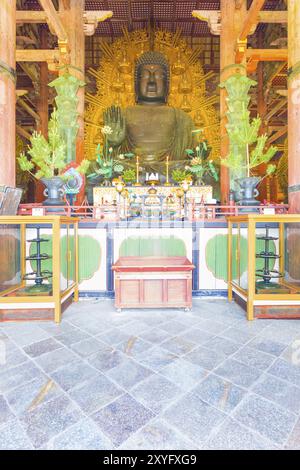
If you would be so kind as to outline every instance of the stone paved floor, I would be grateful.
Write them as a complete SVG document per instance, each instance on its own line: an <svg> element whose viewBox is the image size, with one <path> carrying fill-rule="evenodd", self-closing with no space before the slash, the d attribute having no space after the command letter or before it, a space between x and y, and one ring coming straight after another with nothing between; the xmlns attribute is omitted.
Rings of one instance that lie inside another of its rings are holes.
<svg viewBox="0 0 300 470"><path fill-rule="evenodd" d="M188 313L178 310L131 310L116 313L110 300L88 300L74 304L66 311L61 325L45 322L0 324L0 449L168 449L300 449L300 323L296 320L257 320L251 323L247 322L243 311L236 305L221 299L200 299L194 301L193 311Z"/></svg>

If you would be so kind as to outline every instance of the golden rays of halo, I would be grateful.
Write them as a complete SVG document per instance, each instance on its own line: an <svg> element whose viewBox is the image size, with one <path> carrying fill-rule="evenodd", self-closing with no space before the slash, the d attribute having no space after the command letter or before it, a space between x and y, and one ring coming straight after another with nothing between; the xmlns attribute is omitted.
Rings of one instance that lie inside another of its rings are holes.
<svg viewBox="0 0 300 470"><path fill-rule="evenodd" d="M149 31L141 30L130 32L124 29L123 36L110 44L104 41L99 44L103 55L100 66L97 70L90 69L89 73L96 78L97 92L93 95L87 92L86 99L88 104L85 114L85 157L91 160L95 159L95 151L97 146L102 140L101 128L103 124L103 111L114 104L124 108L135 104L134 81L134 63L140 55L150 49L150 40ZM194 49L190 48L182 37L180 30L173 33L159 30L155 32L154 49L163 53L169 61L170 67L170 91L167 105L182 109L190 114L197 128L202 128L209 145L212 149L211 158L216 161L219 157L220 147L219 117L214 106L219 99L218 95L207 97L205 82L213 78L214 73L210 72L205 75L198 58L201 48Z"/></svg>

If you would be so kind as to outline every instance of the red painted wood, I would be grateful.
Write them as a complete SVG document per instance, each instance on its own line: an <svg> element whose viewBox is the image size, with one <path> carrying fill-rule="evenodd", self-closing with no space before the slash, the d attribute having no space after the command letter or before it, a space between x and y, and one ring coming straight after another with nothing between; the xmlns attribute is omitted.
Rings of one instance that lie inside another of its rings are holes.
<svg viewBox="0 0 300 470"><path fill-rule="evenodd" d="M192 308L192 272L194 265L185 257L121 257L112 268L115 272L115 308L163 308L167 307ZM151 278L155 273L155 279Z"/></svg>

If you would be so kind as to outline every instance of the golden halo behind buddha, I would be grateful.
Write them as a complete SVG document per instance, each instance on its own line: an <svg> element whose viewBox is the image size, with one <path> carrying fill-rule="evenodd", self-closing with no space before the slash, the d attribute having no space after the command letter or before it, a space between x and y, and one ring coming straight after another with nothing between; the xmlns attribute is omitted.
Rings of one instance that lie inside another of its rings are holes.
<svg viewBox="0 0 300 470"><path fill-rule="evenodd" d="M98 144L103 138L101 131L103 124L103 111L113 105L119 106L124 109L135 104L135 64L145 51L150 51L150 36L146 30L140 30L128 33L125 29L124 37L117 39L111 45L103 41L100 46L103 55L99 69L88 71L96 78L97 90L95 95L87 93L86 100L88 104L85 116L85 157L91 160L95 159L95 151ZM218 100L218 95L207 97L205 83L207 78L211 78L211 74L205 76L204 72L199 60L200 49L192 50L181 36L180 32L172 33L165 31L155 31L154 50L162 54L168 60L170 75L169 92L167 105L184 111L192 118L197 128L203 128L203 134L212 150L211 158L215 160L219 157L220 146L219 125L219 118L214 105Z"/></svg>

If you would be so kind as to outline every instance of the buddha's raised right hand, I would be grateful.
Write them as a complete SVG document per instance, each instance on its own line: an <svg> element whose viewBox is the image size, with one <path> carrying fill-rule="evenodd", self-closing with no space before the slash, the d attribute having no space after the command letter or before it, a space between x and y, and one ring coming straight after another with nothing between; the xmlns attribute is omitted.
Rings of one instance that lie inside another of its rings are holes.
<svg viewBox="0 0 300 470"><path fill-rule="evenodd" d="M110 127L112 131L110 134L107 134L107 140L111 146L116 147L122 144L125 139L126 135L126 126L125 119L122 112L121 108L118 106L111 106L105 110L103 115L104 121L104 125Z"/></svg>

